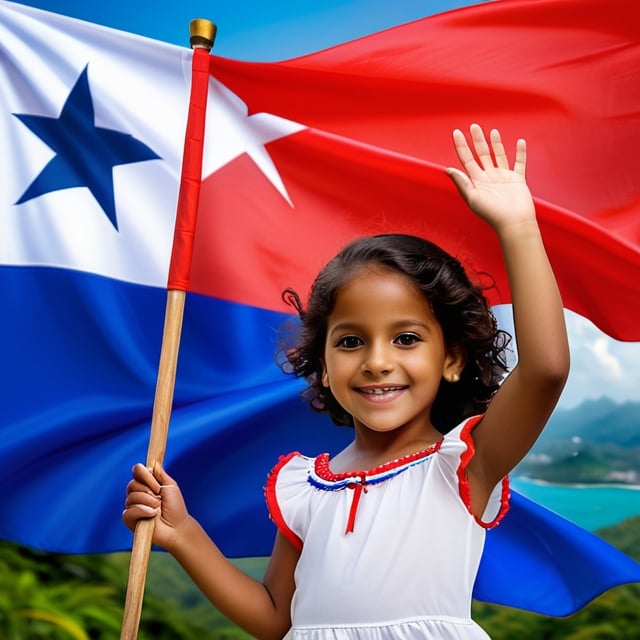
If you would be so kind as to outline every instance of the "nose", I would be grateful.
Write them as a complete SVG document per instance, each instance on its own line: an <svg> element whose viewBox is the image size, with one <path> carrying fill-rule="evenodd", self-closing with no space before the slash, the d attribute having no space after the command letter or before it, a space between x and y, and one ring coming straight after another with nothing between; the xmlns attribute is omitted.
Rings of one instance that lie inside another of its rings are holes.
<svg viewBox="0 0 640 640"><path fill-rule="evenodd" d="M387 374L393 371L393 361L391 355L391 345L376 343L369 346L364 352L364 357L362 365L362 372L368 375L382 375Z"/></svg>

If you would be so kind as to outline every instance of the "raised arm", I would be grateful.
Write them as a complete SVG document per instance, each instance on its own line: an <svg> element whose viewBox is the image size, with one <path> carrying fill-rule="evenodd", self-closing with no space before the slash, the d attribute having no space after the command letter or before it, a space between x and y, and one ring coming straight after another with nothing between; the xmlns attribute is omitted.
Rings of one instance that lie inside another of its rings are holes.
<svg viewBox="0 0 640 640"><path fill-rule="evenodd" d="M518 356L518 362L493 398L482 421L474 432L476 452L468 469L469 480L476 489L476 499L482 504L492 487L522 459L530 449L546 423L557 402L565 383L569 368L569 351L562 302L555 279L545 251L536 219L534 203L525 180L526 150L525 140L517 140L515 164L511 170L499 133L495 130L491 131L489 143L479 125L471 125L470 132L475 156L461 131L455 131L453 137L456 150L465 172L453 168L446 170L470 208L493 228L500 240L511 291Z"/></svg>
<svg viewBox="0 0 640 640"><path fill-rule="evenodd" d="M294 588L293 574L299 555L298 551L279 533L262 583L247 575L226 559L195 519L188 514L178 484L160 467L152 475L141 463L133 468L134 479L128 485L123 521L132 530L140 518L156 517L153 542L172 554L207 598L227 617L254 637L266 640L280 640L290 628L290 609Z"/></svg>

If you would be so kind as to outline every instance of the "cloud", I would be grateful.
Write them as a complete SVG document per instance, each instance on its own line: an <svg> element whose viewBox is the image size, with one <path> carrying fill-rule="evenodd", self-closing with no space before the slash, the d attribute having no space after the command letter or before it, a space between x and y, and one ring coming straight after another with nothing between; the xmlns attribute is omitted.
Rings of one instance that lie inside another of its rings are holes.
<svg viewBox="0 0 640 640"><path fill-rule="evenodd" d="M559 402L559 407L565 409L574 407L589 399L607 397L617 402L640 402L640 342L622 342L611 339L587 319L567 310L565 315L569 337L571 357L571 369L568 381ZM510 305L499 305L494 311L500 327L514 335L514 330ZM509 359L509 365L513 366L517 360L515 356Z"/></svg>
<svg viewBox="0 0 640 640"><path fill-rule="evenodd" d="M605 370L606 370L613 379L622 379L623 377L622 368L619 360L609 352L609 345L611 340L604 337L599 337L590 344L585 344L586 348L592 352L598 364Z"/></svg>

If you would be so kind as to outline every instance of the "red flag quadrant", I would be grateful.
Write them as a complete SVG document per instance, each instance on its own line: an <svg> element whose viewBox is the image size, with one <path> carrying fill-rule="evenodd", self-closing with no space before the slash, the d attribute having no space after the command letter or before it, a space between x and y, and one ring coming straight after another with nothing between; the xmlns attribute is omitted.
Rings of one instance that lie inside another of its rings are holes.
<svg viewBox="0 0 640 640"><path fill-rule="evenodd" d="M288 204L247 156L237 159L203 182L191 282L194 291L265 308L280 309L282 285L292 286L304 295L320 267L348 240L361 235L393 231L411 233L428 238L458 257L476 280L496 287L486 292L492 304L511 302L499 244L490 227L469 212L440 166L384 151L315 130L307 130L271 144L270 152L281 173L294 206ZM587 316L610 335L630 339L638 338L638 312L640 272L640 253L585 218L538 200L537 207L545 243L557 273L565 306Z"/></svg>
<svg viewBox="0 0 640 640"><path fill-rule="evenodd" d="M319 267L350 239L363 234L404 231L425 236L462 258L472 273L489 273L499 287L489 295L493 303L510 301L497 246L490 232L468 211L443 173L443 167L456 165L450 132L474 122L501 129L508 148L514 148L516 137L526 137L529 149L528 180L536 197L541 230L562 290L565 306L589 318L611 336L625 340L640 340L640 171L636 159L640 153L640 37L629 13L640 14L630 1L567 0L540 2L518 1L485 4L431 17L312 55L279 63L247 63L211 57L211 73L245 102L250 113L269 113L306 125L308 129L266 145L290 197L290 204L275 190L248 156L242 155L204 180L193 261L191 290L272 309L282 308L279 294L286 285L305 293Z"/></svg>

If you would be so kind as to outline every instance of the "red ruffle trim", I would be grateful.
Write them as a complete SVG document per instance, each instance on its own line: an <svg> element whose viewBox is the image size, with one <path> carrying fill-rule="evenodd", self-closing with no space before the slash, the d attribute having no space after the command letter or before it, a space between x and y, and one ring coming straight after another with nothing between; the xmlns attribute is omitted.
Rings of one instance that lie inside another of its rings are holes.
<svg viewBox="0 0 640 640"><path fill-rule="evenodd" d="M466 469L475 452L475 445L471 433L483 418L483 414L468 419L461 431L461 439L466 446L466 450L462 453L459 466L457 471L460 495L468 511L474 518L479 525L487 529L497 526L509 510L509 505L510 489L508 475L502 479L501 506L499 511L495 518L488 522L484 521L473 513L471 507L471 498L468 478L466 473Z"/></svg>
<svg viewBox="0 0 640 640"><path fill-rule="evenodd" d="M374 468L368 470L352 471L336 473L332 472L330 468L330 457L328 453L324 453L317 456L314 466L316 474L321 478L328 481L335 482L354 477L360 477L364 479L389 471L392 471L403 466L427 457L438 451L442 444L443 440L441 439L426 449L414 453L408 454L402 457L380 465Z"/></svg>
<svg viewBox="0 0 640 640"><path fill-rule="evenodd" d="M293 452L286 455L281 456L276 464L268 475L266 484L264 488L264 493L266 502L270 517L279 530L296 549L302 550L303 542L293 530L287 524L278 503L276 493L276 486L278 475L282 468L293 458L300 455L298 452Z"/></svg>

